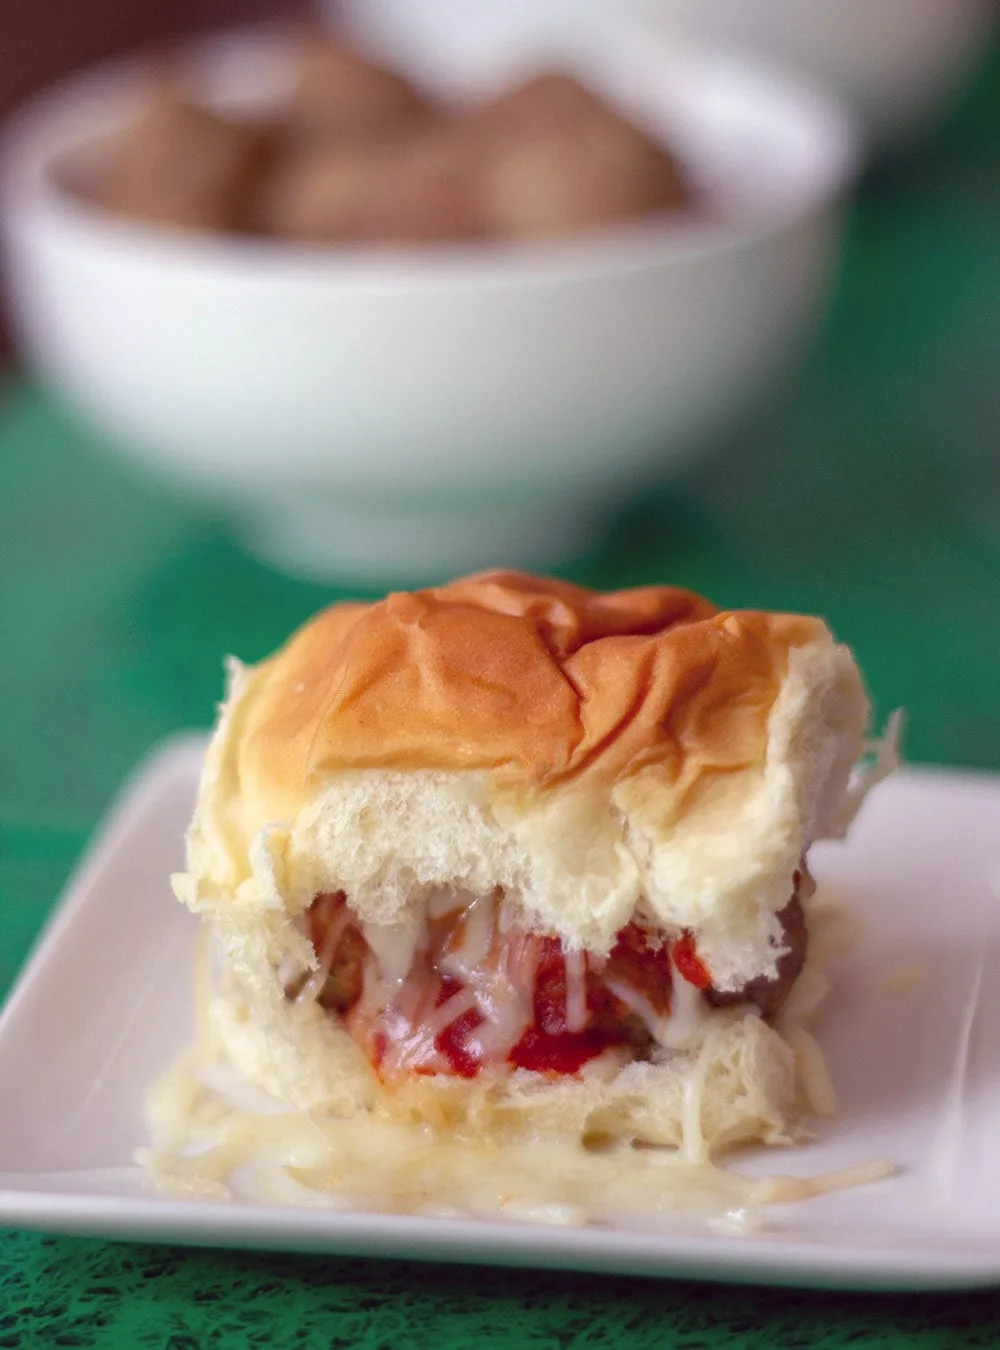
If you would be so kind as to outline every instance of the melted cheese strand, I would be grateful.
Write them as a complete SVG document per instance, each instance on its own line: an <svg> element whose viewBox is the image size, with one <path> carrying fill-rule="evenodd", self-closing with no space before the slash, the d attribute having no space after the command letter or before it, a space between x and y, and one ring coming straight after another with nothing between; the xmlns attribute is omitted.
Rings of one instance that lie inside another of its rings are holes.
<svg viewBox="0 0 1000 1350"><path fill-rule="evenodd" d="M864 749L866 754L873 756L873 761L857 770L839 805L826 836L832 838L843 838L870 792L881 782L895 772L900 766L900 745L904 723L904 715L902 709L897 709L890 716L882 736L866 742Z"/></svg>
<svg viewBox="0 0 1000 1350"><path fill-rule="evenodd" d="M442 970L451 975L471 982L477 979L492 944L495 922L495 903L491 897L481 897L464 910L460 941L456 947L447 953L441 963Z"/></svg>
<svg viewBox="0 0 1000 1350"><path fill-rule="evenodd" d="M682 1141L678 1156L685 1165L694 1167L709 1162L709 1151L702 1127L702 1107L706 1073L712 1047L712 1037L709 1033L704 1039L698 1057L685 1078L683 1085Z"/></svg>
<svg viewBox="0 0 1000 1350"><path fill-rule="evenodd" d="M324 987L343 933L352 917L345 904L339 910L324 934L320 950L317 954L317 967L310 975L296 995L296 1001L308 1002L318 998Z"/></svg>
<svg viewBox="0 0 1000 1350"><path fill-rule="evenodd" d="M700 990L683 977L671 959L672 982L671 987L671 1014L667 1027L667 1038L661 1042L667 1049L686 1050L697 1044L712 1016L712 1011Z"/></svg>
<svg viewBox="0 0 1000 1350"><path fill-rule="evenodd" d="M585 1029L587 1021L586 982L586 956L582 950L565 951L564 959L566 982L565 1022L567 1031L571 1033L579 1033Z"/></svg>
<svg viewBox="0 0 1000 1350"><path fill-rule="evenodd" d="M668 1046L670 1041L670 1014L660 1015L645 996L624 981L605 978L604 983L606 988L623 1004L640 1019L654 1042L662 1046Z"/></svg>
<svg viewBox="0 0 1000 1350"><path fill-rule="evenodd" d="M375 958L381 980L389 991L402 986L412 966L417 950L423 945L425 924L380 924L362 923L361 928L364 937ZM344 914L351 913L345 904Z"/></svg>

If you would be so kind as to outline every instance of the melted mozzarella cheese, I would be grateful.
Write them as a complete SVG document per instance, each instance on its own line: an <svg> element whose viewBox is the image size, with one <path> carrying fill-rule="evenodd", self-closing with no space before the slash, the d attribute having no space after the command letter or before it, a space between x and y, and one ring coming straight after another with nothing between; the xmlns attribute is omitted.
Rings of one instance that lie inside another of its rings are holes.
<svg viewBox="0 0 1000 1350"><path fill-rule="evenodd" d="M495 970L477 978L474 985L484 1021L474 1031L469 1041L469 1051L480 1056L484 1066L495 1068L505 1065L511 1052L534 1021L534 994L540 944L524 933L512 933L501 948Z"/></svg>
<svg viewBox="0 0 1000 1350"><path fill-rule="evenodd" d="M604 982L606 988L626 1007L639 1018L651 1037L657 1044L664 1045L669 1037L669 1015L660 1015L646 997L626 982L605 977Z"/></svg>
<svg viewBox="0 0 1000 1350"><path fill-rule="evenodd" d="M711 1016L711 1008L704 997L702 991L685 979L671 960L672 981L671 992L671 1011L666 1028L666 1039L658 1042L666 1048L676 1050L686 1050L698 1043Z"/></svg>
<svg viewBox="0 0 1000 1350"><path fill-rule="evenodd" d="M450 1064L435 1042L444 1030L464 1015L475 1010L481 1020L467 1038L467 1051L487 1069L505 1066L509 1055L533 1020L535 970L537 966L537 941L524 934L512 934L496 949L497 903L492 895L472 900L466 895L443 892L434 896L424 918L409 927L363 925L363 931L375 957L366 962L361 1000L351 1014L351 1026L372 1040L380 1032L386 1048L379 1069L391 1077L406 1072L449 1072ZM419 958L427 943L427 918L456 917L452 937L436 964L441 974L461 982L461 989L439 1005L435 1002L440 983L429 969L420 977Z"/></svg>
<svg viewBox="0 0 1000 1350"><path fill-rule="evenodd" d="M381 980L388 986L401 986L409 973L416 953L424 939L424 925L420 923L398 924L381 924L363 923L360 929L376 960ZM349 917L350 913L345 905L341 913Z"/></svg>
<svg viewBox="0 0 1000 1350"><path fill-rule="evenodd" d="M184 1198L239 1199L329 1210L366 1210L526 1221L552 1225L615 1224L682 1213L700 1216L712 1231L757 1232L764 1226L764 1208L890 1177L894 1169L884 1160L810 1178L778 1176L756 1178L724 1168L710 1160L701 1131L702 1074L695 1063L686 1086L685 1137L680 1149L633 1149L627 1141L593 1153L578 1139L544 1137L521 1143L455 1141L430 1131L363 1115L348 1121L304 1115L244 1084L232 1070L189 1051L151 1089L148 1106L152 1146L136 1151L136 1159L160 1191Z"/></svg>
<svg viewBox="0 0 1000 1350"><path fill-rule="evenodd" d="M479 976L493 941L495 925L495 904L492 897L481 897L464 909L457 943L448 949L439 963L442 971L446 974L469 983L474 982Z"/></svg>
<svg viewBox="0 0 1000 1350"><path fill-rule="evenodd" d="M342 906L337 912L324 934L323 940L317 953L317 967L309 976L296 996L296 1000L309 1001L318 998L322 991L330 971L333 959L343 933L352 916L346 906Z"/></svg>
<svg viewBox="0 0 1000 1350"><path fill-rule="evenodd" d="M477 1006L474 989L466 989L444 1004L427 1012L413 1023L399 1018L399 1025L394 1027L392 1009L388 1010L382 1024L386 1035L387 1045L381 1068L390 1075L416 1071L433 1072L447 1072L449 1066L436 1044L438 1036L453 1022Z"/></svg>

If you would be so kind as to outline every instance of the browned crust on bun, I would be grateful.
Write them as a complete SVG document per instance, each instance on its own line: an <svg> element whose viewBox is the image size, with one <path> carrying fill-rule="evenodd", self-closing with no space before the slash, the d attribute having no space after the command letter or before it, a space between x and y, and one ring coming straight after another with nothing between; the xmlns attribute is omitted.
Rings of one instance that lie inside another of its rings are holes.
<svg viewBox="0 0 1000 1350"><path fill-rule="evenodd" d="M829 638L823 623L813 618L746 611L723 611L687 590L658 585L602 594L566 582L511 572L492 572L425 591L392 594L373 605L335 605L308 622L264 669L243 723L238 776L270 819L285 819L310 796L323 773L349 769L489 771L500 783L546 789L580 777L610 784L655 766L667 783L677 784L693 760L710 776L724 775L761 760L766 751L768 717L787 672L789 650Z"/></svg>

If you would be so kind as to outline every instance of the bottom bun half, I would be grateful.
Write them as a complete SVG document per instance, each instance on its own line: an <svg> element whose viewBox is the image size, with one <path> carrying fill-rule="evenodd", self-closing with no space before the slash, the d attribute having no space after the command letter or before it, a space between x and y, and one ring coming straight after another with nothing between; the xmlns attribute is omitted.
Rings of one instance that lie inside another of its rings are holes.
<svg viewBox="0 0 1000 1350"><path fill-rule="evenodd" d="M263 1018L231 972L223 971L205 1009L206 1050L229 1061L242 1078L301 1111L343 1118L362 1116L446 1130L456 1138L514 1140L544 1136L589 1141L624 1139L646 1144L682 1147L694 1161L745 1143L792 1143L801 1124L795 1052L780 1033L747 1008L719 1010L707 1024L699 1046L661 1060L623 1062L610 1052L573 1075L552 1076L522 1069L470 1079L438 1074L416 1075L399 1085L383 1086L351 1034L317 1004L269 1001L269 1015Z"/></svg>

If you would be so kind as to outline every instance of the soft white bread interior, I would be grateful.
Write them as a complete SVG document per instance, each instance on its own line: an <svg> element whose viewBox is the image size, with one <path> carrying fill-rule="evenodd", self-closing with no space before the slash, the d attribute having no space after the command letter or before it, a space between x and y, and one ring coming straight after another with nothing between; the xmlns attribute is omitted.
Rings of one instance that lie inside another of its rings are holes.
<svg viewBox="0 0 1000 1350"><path fill-rule="evenodd" d="M670 932L691 930L716 988L725 991L775 973L784 935L778 916L794 891L794 873L811 842L835 826L853 768L861 753L869 709L855 662L818 619L751 612L722 612L688 592L656 586L602 596L567 583L495 572L434 590L330 609L302 629L277 656L253 669L232 666L229 695L211 743L188 841L188 871L174 881L179 897L210 920L228 964L227 992L214 1011L220 1033L243 1071L288 1099L337 1111L372 1105L381 1097L376 1077L353 1042L316 1006L288 1003L284 973L317 965L300 918L318 892L343 890L370 937L412 929L427 899L443 887L478 896L500 889L519 904L525 925L602 956L633 916ZM598 1069L551 1089L519 1073L492 1087L428 1077L414 1092L467 1103L496 1093L496 1110L562 1111L588 1122L597 1111L653 1140L677 1135L682 1054L674 1064L632 1064L598 1086ZM705 1078L720 1089L711 1127L727 1138L780 1136L791 1096L791 1052L758 1017L727 1021Z"/></svg>

